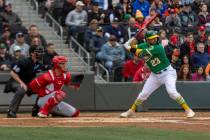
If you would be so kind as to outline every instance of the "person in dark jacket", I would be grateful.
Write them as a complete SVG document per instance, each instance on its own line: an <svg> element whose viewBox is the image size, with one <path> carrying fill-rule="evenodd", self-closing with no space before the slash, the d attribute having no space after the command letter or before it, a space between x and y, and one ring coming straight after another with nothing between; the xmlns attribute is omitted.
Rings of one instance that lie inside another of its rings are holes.
<svg viewBox="0 0 210 140"><path fill-rule="evenodd" d="M12 67L10 72L11 78L8 82L5 87L4 92L8 93L9 92L14 92L15 94L12 99L9 105L9 108L7 113L7 117L10 118L15 118L17 117L16 114L18 110L20 104L23 98L26 93L31 94L30 89L28 89L28 85L33 78L35 78L35 77L37 73L42 71L43 67L43 66L40 62L41 54L43 53L43 49L42 49L32 46L29 51L30 55L30 57L25 58L18 61Z"/></svg>

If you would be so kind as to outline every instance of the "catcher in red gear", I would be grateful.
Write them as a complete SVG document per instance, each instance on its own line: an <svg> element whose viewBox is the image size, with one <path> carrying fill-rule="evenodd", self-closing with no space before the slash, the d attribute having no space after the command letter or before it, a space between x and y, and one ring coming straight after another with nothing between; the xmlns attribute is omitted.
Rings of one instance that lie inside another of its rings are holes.
<svg viewBox="0 0 210 140"><path fill-rule="evenodd" d="M72 81L72 78L70 72L67 72L67 66L68 58L64 56L55 56L52 61L53 63L53 69L49 70L45 73L39 76L30 82L29 87L32 91L38 94L39 98L37 103L40 108L38 115L40 117L47 117L50 113L62 116L71 117L75 117L79 115L79 110L76 109L72 106L62 101L66 96L65 92L61 90L64 85L66 85L72 88L74 88L78 89L84 77L84 75L77 75Z"/></svg>

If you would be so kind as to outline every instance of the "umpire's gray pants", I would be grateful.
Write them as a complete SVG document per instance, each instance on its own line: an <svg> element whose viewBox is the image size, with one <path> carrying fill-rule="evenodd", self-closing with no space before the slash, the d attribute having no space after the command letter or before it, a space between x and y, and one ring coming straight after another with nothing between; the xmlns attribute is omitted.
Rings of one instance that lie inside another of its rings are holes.
<svg viewBox="0 0 210 140"><path fill-rule="evenodd" d="M20 87L20 84L15 81L13 81L12 84L12 88L15 89L16 92L13 94L15 94L12 99L9 106L9 110L16 113L18 111L19 107L20 104L26 92L23 88Z"/></svg>
<svg viewBox="0 0 210 140"><path fill-rule="evenodd" d="M76 113L77 109L76 109L72 106L62 101L54 107L53 108L50 112L51 114L55 114L61 116L70 117L74 115ZM39 97L38 104L38 105L40 108L43 107L50 97L54 96L55 94L56 93L52 93L43 97Z"/></svg>

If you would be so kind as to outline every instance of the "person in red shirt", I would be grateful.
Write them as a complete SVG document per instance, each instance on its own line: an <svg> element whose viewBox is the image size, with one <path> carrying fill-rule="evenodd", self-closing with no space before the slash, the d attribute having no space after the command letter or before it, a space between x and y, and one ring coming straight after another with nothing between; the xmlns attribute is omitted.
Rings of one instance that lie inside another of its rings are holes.
<svg viewBox="0 0 210 140"><path fill-rule="evenodd" d="M133 78L137 70L144 65L144 61L139 58L139 57L135 55L134 54L133 59L129 60L126 61L123 66L123 70L122 74L123 72L123 77L125 81L133 81Z"/></svg>
<svg viewBox="0 0 210 140"><path fill-rule="evenodd" d="M64 56L55 56L52 61L53 63L53 68L45 73L39 76L30 82L29 87L32 91L33 92L38 94L39 98L37 103L40 108L38 115L38 116L43 118L47 117L50 113L62 116L69 117L77 117L79 114L79 110L78 110L72 106L62 101L66 96L65 92L61 90L64 85L66 85L72 88L78 88L80 87L80 83L75 84L72 84L72 78L71 73L67 71L67 66L68 58Z"/></svg>
<svg viewBox="0 0 210 140"><path fill-rule="evenodd" d="M140 67L136 73L135 74L133 80L133 82L144 82L146 79L147 81L147 79L149 76L151 72L147 66L146 63L141 67Z"/></svg>

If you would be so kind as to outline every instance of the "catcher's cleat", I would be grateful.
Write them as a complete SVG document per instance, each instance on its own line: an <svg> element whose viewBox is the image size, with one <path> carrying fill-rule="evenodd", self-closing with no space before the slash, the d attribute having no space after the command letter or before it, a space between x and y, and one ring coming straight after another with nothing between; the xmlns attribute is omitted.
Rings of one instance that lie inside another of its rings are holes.
<svg viewBox="0 0 210 140"><path fill-rule="evenodd" d="M49 116L41 112L39 112L38 115L38 117L43 118L47 118Z"/></svg>
<svg viewBox="0 0 210 140"><path fill-rule="evenodd" d="M120 114L120 117L123 118L127 118L136 117L134 116L135 112L132 110L131 109L127 110L127 111Z"/></svg>
<svg viewBox="0 0 210 140"><path fill-rule="evenodd" d="M38 117L43 118L47 118L48 116L48 114L42 111L41 110L38 114Z"/></svg>
<svg viewBox="0 0 210 140"><path fill-rule="evenodd" d="M187 118L191 118L195 116L195 112L191 109L185 111L186 115Z"/></svg>

